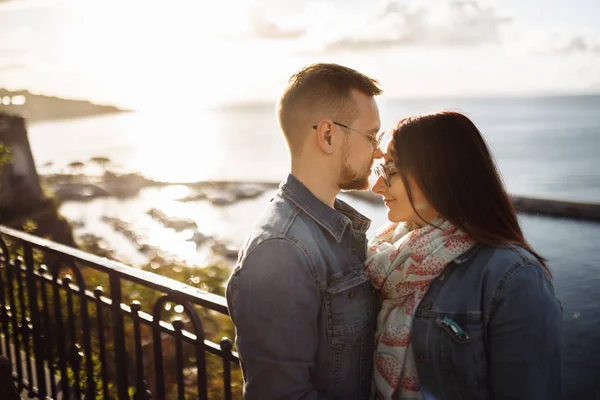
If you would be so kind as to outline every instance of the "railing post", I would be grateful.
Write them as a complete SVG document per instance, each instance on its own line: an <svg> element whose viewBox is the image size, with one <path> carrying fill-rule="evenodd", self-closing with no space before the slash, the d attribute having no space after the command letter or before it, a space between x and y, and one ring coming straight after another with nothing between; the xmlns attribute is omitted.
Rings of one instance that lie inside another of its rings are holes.
<svg viewBox="0 0 600 400"><path fill-rule="evenodd" d="M54 265L52 269L53 302L54 304L54 317L56 324L56 332L55 336L56 340L58 359L58 369L60 373L61 380L56 385L58 391L62 391L63 398L70 398L71 389L68 381L67 362L67 357L65 347L65 337L63 327L63 316L60 295L60 288L61 286L58 281L61 267L59 260ZM63 282L71 280L68 277L64 277Z"/></svg>
<svg viewBox="0 0 600 400"><path fill-rule="evenodd" d="M44 348L44 340L40 317L40 313L38 307L36 284L36 280L34 272L34 262L32 249L30 243L23 242L24 252L27 275L27 283L29 302L30 314L32 326L33 343L36 366L36 378L39 393L38 398L45 398L47 393L44 364L45 355ZM33 378L30 383L33 387Z"/></svg>
<svg viewBox="0 0 600 400"><path fill-rule="evenodd" d="M50 319L50 314L48 296L46 289L46 279L44 278L49 271L45 265L40 265L38 272L42 278L40 284L41 299L43 307L42 316L44 322L43 324L45 347L45 356L47 363L47 367L49 371L50 398L56 398L57 396L55 366L55 361L53 347L54 340L53 337L53 333L56 334L54 326Z"/></svg>
<svg viewBox="0 0 600 400"><path fill-rule="evenodd" d="M153 321L152 325L153 333L154 360L155 374L155 393L157 399L162 400L165 398L165 391L163 371L162 341L160 326L160 317L162 309L164 306L165 297L161 297L155 304L153 310Z"/></svg>
<svg viewBox="0 0 600 400"><path fill-rule="evenodd" d="M115 348L115 358L117 370L117 376L118 398L121 400L129 399L128 394L127 360L127 356L125 343L124 324L121 308L122 297L121 288L121 284L119 276L115 273L110 273L110 294L112 302L113 320L113 336Z"/></svg>
<svg viewBox="0 0 600 400"><path fill-rule="evenodd" d="M21 324L19 329L25 354L24 364L25 363L27 378L30 383L28 396L33 397L35 394L33 390L33 383L32 350L30 346L31 330L29 326L30 319L27 315L27 311L30 305L29 296L26 301L25 293L27 282L23 283L23 270L22 266L25 260L21 257L17 257L15 261L17 283L18 297L19 303ZM21 384L21 390L26 387L24 383ZM23 247L25 247L25 242L23 242Z"/></svg>
<svg viewBox="0 0 600 400"><path fill-rule="evenodd" d="M9 311L10 307L7 303L7 298L5 295L5 287L8 288L8 281L4 281L9 277L3 272L10 267L9 263L10 261L10 257L7 246L6 246L2 237L0 237L0 252L1 250L0 259L0 323L4 336L4 343L6 352L5 354L9 363L12 363L13 358L11 354L9 327L10 321L8 310Z"/></svg>
<svg viewBox="0 0 600 400"><path fill-rule="evenodd" d="M24 378L23 376L21 352L21 341L19 337L19 330L20 330L17 319L17 310L15 296L15 287L13 284L13 274L14 272L18 279L19 269L18 264L16 264L17 260L13 262L8 261L7 266L7 276L8 288L9 302L11 314L11 321L14 345L14 351L15 357L14 362L16 365L18 382L19 382L18 386L19 394L23 387L22 383Z"/></svg>
<svg viewBox="0 0 600 400"><path fill-rule="evenodd" d="M71 366L74 377L74 385L72 388L76 399L77 398L81 398L81 382L80 369L83 358L77 338L75 324L75 318L73 300L73 291L70 286L72 279L72 275L66 275L63 280L63 285L65 289L67 300L67 328L69 340L67 354L67 359Z"/></svg>
<svg viewBox="0 0 600 400"><path fill-rule="evenodd" d="M223 362L223 376L224 394L226 400L232 400L231 381L231 365L232 351L233 345L230 339L226 337L223 337L220 342L220 347L222 352Z"/></svg>
<svg viewBox="0 0 600 400"><path fill-rule="evenodd" d="M102 382L102 393L105 399L109 398L108 383L106 348L106 344L104 332L104 319L101 298L103 294L103 288L99 286L94 290L94 294L96 301L96 312L99 346L99 352Z"/></svg>
<svg viewBox="0 0 600 400"><path fill-rule="evenodd" d="M133 397L134 400L147 400L151 399L151 393L148 388L148 384L144 378L144 372L143 353L141 332L140 319L139 313L141 309L141 305L139 301L135 300L130 306L134 325L134 336L136 352L137 376L136 392Z"/></svg>
<svg viewBox="0 0 600 400"><path fill-rule="evenodd" d="M14 384L12 374L12 366L8 358L0 355L0 398L4 400L20 400L21 398Z"/></svg>
<svg viewBox="0 0 600 400"><path fill-rule="evenodd" d="M178 400L185 400L185 384L183 371L184 367L183 352L183 348L182 331L184 327L184 323L181 319L177 319L172 322L172 325L175 331L174 335L176 347L176 374L178 393Z"/></svg>

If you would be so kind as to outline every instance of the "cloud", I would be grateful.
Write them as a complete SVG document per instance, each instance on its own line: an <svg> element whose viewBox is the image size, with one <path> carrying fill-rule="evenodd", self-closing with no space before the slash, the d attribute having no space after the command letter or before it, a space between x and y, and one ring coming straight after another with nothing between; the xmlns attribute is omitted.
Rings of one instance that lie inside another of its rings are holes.
<svg viewBox="0 0 600 400"><path fill-rule="evenodd" d="M49 7L66 0L0 0L0 12L17 11L28 9Z"/></svg>
<svg viewBox="0 0 600 400"><path fill-rule="evenodd" d="M525 46L527 50L535 54L545 56L587 55L600 55L600 37L591 33L571 32L561 31L563 32L555 32L539 31L530 34Z"/></svg>
<svg viewBox="0 0 600 400"><path fill-rule="evenodd" d="M5 63L0 63L0 73L4 73L18 71L19 71L24 69L28 67L26 65L21 63L16 63L9 62Z"/></svg>
<svg viewBox="0 0 600 400"><path fill-rule="evenodd" d="M362 27L349 34L344 35L326 44L325 50L347 50L378 49L399 46L434 46L469 47L492 43L497 43L501 41L501 28L512 19L501 15L497 8L477 0L438 0L434 2L419 2L404 0L390 0Z"/></svg>
<svg viewBox="0 0 600 400"><path fill-rule="evenodd" d="M250 12L250 35L255 38L276 40L283 39L294 39L302 37L307 32L301 28L283 28L280 24L268 19L266 15L259 9L252 9Z"/></svg>
<svg viewBox="0 0 600 400"><path fill-rule="evenodd" d="M572 36L554 42L552 50L557 53L564 54L583 53L600 54L600 41L599 39L583 35L570 35Z"/></svg>

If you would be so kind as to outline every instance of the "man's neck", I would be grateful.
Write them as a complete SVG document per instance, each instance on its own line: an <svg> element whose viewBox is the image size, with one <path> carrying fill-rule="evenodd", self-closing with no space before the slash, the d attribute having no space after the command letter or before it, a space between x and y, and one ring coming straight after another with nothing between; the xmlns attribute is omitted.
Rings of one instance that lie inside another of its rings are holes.
<svg viewBox="0 0 600 400"><path fill-rule="evenodd" d="M324 174L320 174L313 171L299 168L295 168L292 166L291 174L307 187L317 198L330 207L334 209L334 204L336 197L340 191L339 187L336 187L328 177Z"/></svg>

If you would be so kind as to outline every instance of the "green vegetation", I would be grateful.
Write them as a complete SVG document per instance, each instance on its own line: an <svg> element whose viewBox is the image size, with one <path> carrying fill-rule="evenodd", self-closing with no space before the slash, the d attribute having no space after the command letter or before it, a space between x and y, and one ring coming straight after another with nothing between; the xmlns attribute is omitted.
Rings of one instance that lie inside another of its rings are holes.
<svg viewBox="0 0 600 400"><path fill-rule="evenodd" d="M68 164L68 168L72 170L72 171L76 173L81 171L85 166L85 163L84 163L80 161L73 161Z"/></svg>
<svg viewBox="0 0 600 400"><path fill-rule="evenodd" d="M10 152L8 148L1 142L0 143L0 167L5 164L9 163L10 161Z"/></svg>
<svg viewBox="0 0 600 400"><path fill-rule="evenodd" d="M99 156L95 156L97 157L92 157L89 161L98 165L104 169L105 169L111 164L111 160L107 157Z"/></svg>

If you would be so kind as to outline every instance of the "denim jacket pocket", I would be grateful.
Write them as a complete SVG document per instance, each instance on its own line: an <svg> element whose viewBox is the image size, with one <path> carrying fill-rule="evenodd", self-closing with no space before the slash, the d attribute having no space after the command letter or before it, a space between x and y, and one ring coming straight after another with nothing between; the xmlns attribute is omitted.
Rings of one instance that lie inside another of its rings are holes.
<svg viewBox="0 0 600 400"><path fill-rule="evenodd" d="M370 282L362 264L347 270L342 276L332 280L326 290L326 300L328 340L332 347L340 349L350 349L356 346L368 331L369 326Z"/></svg>
<svg viewBox="0 0 600 400"><path fill-rule="evenodd" d="M483 318L480 312L451 314L441 314L436 316L436 325L440 332L440 347L442 368L444 376L448 377L448 382L451 387L453 398L462 399L465 393L471 393L475 397L468 397L475 399L484 399L487 395L486 391L487 367L486 354L484 340L484 329Z"/></svg>

